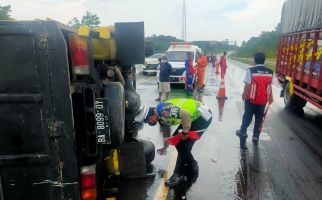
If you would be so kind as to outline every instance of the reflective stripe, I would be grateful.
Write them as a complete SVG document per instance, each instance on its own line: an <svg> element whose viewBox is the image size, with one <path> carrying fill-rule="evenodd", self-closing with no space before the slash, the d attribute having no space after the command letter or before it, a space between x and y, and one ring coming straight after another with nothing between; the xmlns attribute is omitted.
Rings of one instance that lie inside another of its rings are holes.
<svg viewBox="0 0 322 200"><path fill-rule="evenodd" d="M272 90L271 84L268 84L267 86L266 93L266 94L268 98L271 94Z"/></svg>
<svg viewBox="0 0 322 200"><path fill-rule="evenodd" d="M251 84L249 98L253 104L257 104L262 105L266 104L268 98L271 96L272 90L270 85L272 84L273 75L272 71L264 67L264 65L257 65L254 67L250 68L251 74Z"/></svg>
<svg viewBox="0 0 322 200"><path fill-rule="evenodd" d="M268 96L271 92L271 86L270 83L267 87L266 92Z"/></svg>
<svg viewBox="0 0 322 200"><path fill-rule="evenodd" d="M257 86L256 84L251 84L251 90L250 95L250 99L255 99Z"/></svg>
<svg viewBox="0 0 322 200"><path fill-rule="evenodd" d="M273 75L271 74L255 73L253 73L252 76L264 76L273 77Z"/></svg>
<svg viewBox="0 0 322 200"><path fill-rule="evenodd" d="M190 99L172 99L165 102L171 107L171 106L175 106L185 110L189 112L191 117L191 121L193 121L201 116L199 111L197 111L197 108L202 104L201 102ZM174 125L181 124L181 119L173 118L172 117L168 118L161 117L162 121L169 125ZM162 112L163 107L159 112Z"/></svg>

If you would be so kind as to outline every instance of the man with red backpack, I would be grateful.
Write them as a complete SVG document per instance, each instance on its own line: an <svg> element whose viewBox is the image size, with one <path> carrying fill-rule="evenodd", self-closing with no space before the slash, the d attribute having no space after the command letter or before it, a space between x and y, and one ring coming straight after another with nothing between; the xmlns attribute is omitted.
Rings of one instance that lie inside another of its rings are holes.
<svg viewBox="0 0 322 200"><path fill-rule="evenodd" d="M254 60L255 66L248 69L244 80L245 85L243 95L242 93L242 98L244 101L245 106L245 110L243 115L242 124L240 130L236 130L236 135L240 137L240 148L246 150L247 129L251 122L254 114L255 116L255 122L253 132L253 143L258 144L259 137L260 133L260 127L263 119L265 108L268 102L270 104L273 102L272 87L273 71L270 69L264 66L265 56L263 52L259 52L254 55Z"/></svg>

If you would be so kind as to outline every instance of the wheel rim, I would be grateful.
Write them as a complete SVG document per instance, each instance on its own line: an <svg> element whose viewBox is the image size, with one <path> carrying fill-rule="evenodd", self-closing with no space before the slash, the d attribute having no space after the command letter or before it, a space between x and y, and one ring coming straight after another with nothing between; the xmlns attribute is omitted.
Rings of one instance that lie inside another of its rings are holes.
<svg viewBox="0 0 322 200"><path fill-rule="evenodd" d="M284 89L284 102L287 106L289 104L290 100L291 96L290 98L289 84L290 83L287 83Z"/></svg>

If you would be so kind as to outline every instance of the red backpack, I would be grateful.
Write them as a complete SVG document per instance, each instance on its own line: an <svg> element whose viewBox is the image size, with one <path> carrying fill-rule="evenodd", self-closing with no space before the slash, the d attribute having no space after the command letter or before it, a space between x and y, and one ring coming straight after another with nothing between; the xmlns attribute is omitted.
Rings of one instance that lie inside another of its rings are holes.
<svg viewBox="0 0 322 200"><path fill-rule="evenodd" d="M272 92L272 84L273 74L272 70L269 69L263 66L256 66L251 68L250 67L251 75L251 82L249 90L247 93L247 97L246 98L250 100L253 104L261 105L265 105L267 103Z"/></svg>

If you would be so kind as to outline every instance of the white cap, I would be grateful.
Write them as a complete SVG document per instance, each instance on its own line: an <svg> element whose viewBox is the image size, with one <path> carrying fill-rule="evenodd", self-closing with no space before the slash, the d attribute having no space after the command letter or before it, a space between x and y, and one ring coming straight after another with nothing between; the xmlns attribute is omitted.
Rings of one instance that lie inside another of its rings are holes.
<svg viewBox="0 0 322 200"><path fill-rule="evenodd" d="M143 122L146 117L147 117L149 110L149 109L146 105L145 103L143 106L143 107L140 108L139 113L135 118L135 121L139 122Z"/></svg>

